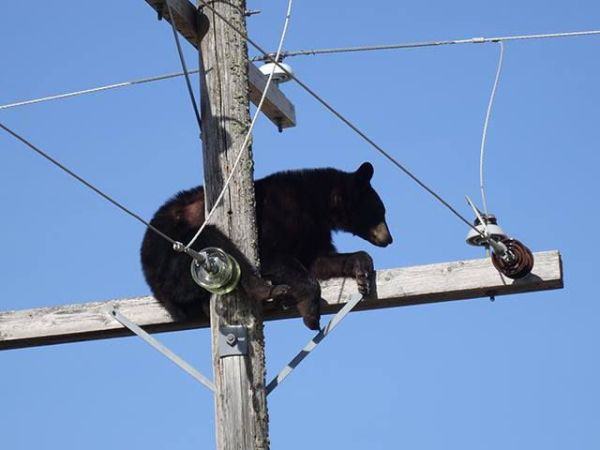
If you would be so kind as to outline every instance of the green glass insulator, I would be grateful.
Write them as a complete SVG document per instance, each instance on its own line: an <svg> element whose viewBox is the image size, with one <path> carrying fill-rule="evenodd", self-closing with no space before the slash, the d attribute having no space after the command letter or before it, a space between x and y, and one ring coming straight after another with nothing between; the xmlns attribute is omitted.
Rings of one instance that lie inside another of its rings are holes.
<svg viewBox="0 0 600 450"><path fill-rule="evenodd" d="M229 293L235 289L239 281L241 273L238 262L228 254L219 248L214 247L211 247L200 250L199 254L204 258L204 262L201 263L194 259L191 264L191 273L192 277L197 284L211 293L220 295Z"/></svg>

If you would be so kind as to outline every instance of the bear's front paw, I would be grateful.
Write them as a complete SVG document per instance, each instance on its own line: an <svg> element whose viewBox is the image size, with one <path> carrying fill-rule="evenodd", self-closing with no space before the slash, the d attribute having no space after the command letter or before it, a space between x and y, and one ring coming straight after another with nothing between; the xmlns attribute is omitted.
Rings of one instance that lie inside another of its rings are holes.
<svg viewBox="0 0 600 450"><path fill-rule="evenodd" d="M267 301L268 302L278 298L289 294L291 290L290 285L283 284L273 285L265 280L254 276L242 280L242 284L248 296L253 300L257 302Z"/></svg>
<svg viewBox="0 0 600 450"><path fill-rule="evenodd" d="M373 261L369 254L363 251L354 253L350 258L352 270L352 275L355 277L359 293L365 297L371 293L372 284L374 280L374 270Z"/></svg>

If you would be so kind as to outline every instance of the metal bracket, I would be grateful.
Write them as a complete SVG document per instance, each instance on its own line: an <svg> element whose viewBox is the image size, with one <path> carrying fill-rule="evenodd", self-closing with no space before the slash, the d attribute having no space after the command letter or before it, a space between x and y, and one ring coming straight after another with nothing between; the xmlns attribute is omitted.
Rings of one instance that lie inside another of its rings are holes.
<svg viewBox="0 0 600 450"><path fill-rule="evenodd" d="M247 338L248 332L246 327L241 325L233 325L231 326L221 326L219 329L219 355L221 358L229 356L244 356L248 354L248 340Z"/></svg>

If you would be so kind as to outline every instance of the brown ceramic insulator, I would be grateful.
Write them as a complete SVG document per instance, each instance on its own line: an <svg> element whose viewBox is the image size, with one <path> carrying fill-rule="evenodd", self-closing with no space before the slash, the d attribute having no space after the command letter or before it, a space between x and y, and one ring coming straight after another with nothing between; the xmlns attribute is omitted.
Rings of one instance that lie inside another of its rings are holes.
<svg viewBox="0 0 600 450"><path fill-rule="evenodd" d="M518 240L506 238L500 241L506 246L508 251L512 256L509 262L492 252L492 262L496 269L509 278L516 279L523 278L531 272L534 264L534 258L532 252L523 244Z"/></svg>

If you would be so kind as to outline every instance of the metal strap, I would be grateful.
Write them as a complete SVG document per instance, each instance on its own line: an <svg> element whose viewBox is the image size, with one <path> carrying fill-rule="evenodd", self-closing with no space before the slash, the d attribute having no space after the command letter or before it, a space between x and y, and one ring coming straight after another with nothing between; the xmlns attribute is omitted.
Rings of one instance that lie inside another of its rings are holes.
<svg viewBox="0 0 600 450"><path fill-rule="evenodd" d="M323 329L319 331L289 363L279 372L277 376L270 381L266 388L267 395L271 393L276 387L280 385L283 381L300 363L309 354L314 350L317 346L363 298L360 294L355 294L350 297L348 302L340 309Z"/></svg>
<svg viewBox="0 0 600 450"><path fill-rule="evenodd" d="M124 316L117 310L113 308L110 312L115 319L165 356L214 393L215 389L213 382L211 381L196 369L157 340L137 325Z"/></svg>

